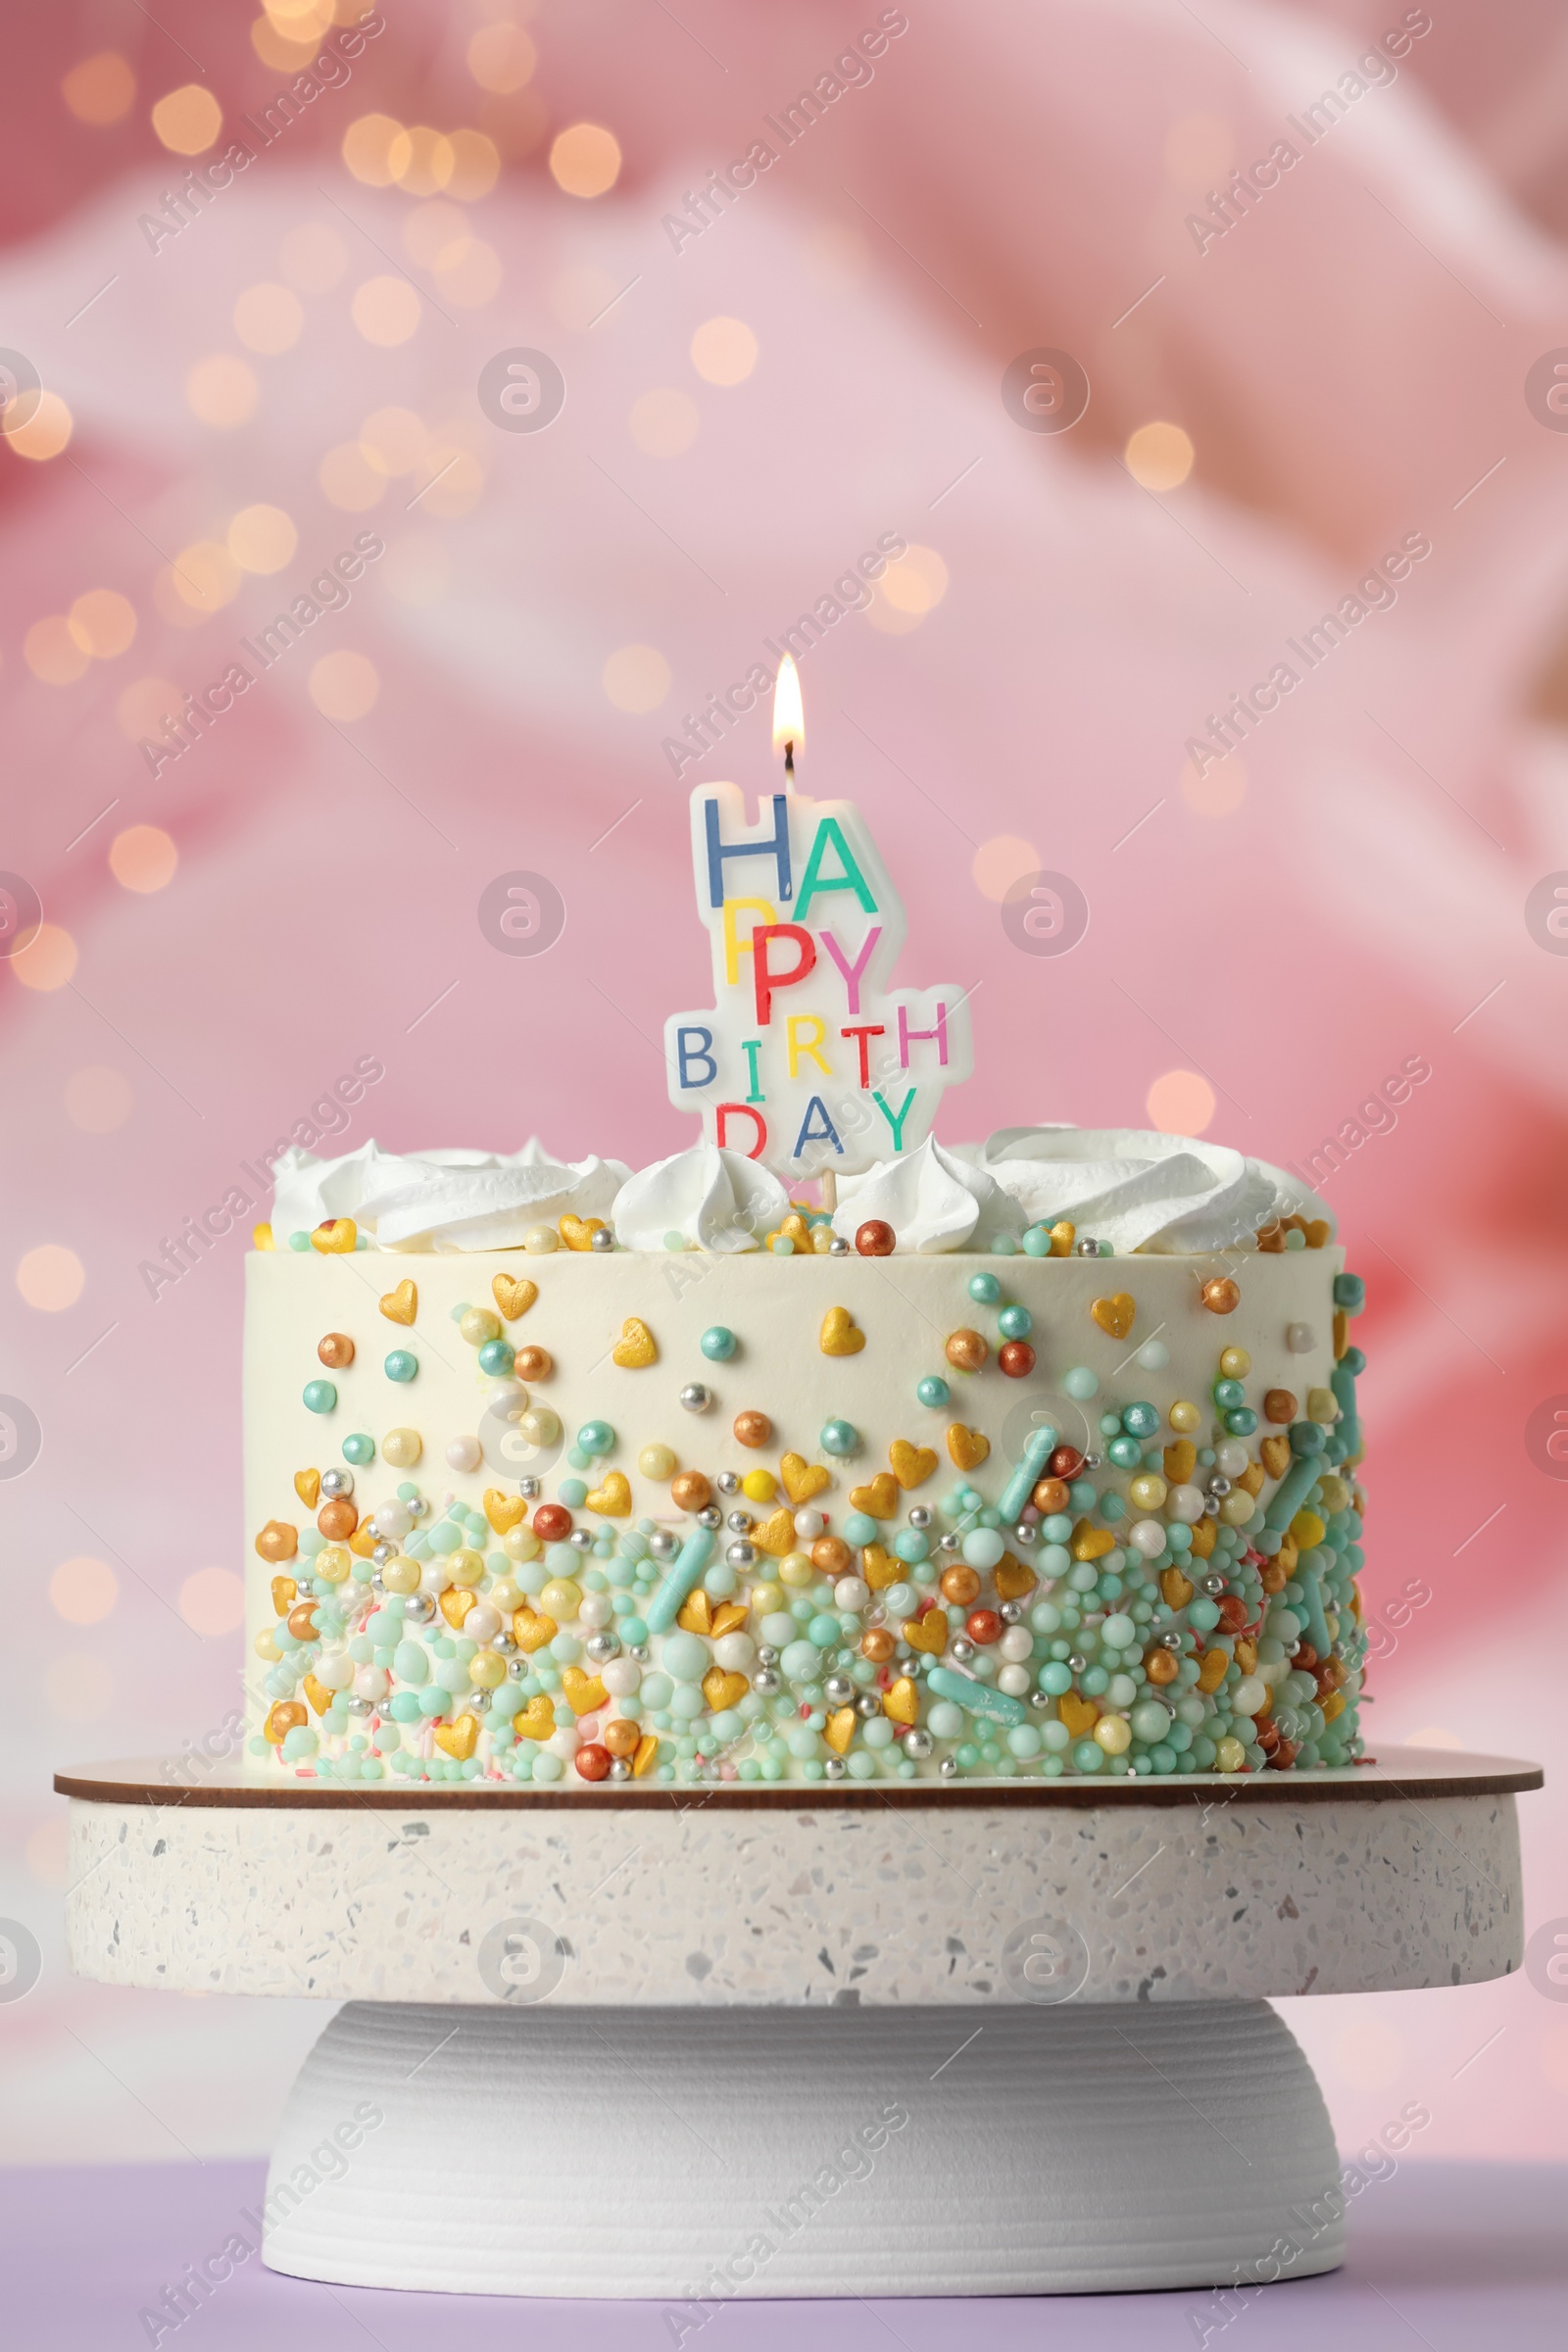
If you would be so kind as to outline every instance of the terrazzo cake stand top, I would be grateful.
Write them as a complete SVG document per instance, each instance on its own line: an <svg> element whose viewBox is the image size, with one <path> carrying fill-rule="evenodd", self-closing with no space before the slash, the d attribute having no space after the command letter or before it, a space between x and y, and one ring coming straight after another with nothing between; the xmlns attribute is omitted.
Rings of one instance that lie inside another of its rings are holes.
<svg viewBox="0 0 1568 2352"><path fill-rule="evenodd" d="M273 2270L339 2283L545 2296L657 2297L680 2345L730 2297L1044 2292L1233 2284L1332 2270L1344 2258L1344 2201L1328 2116L1309 2067L1268 1997L1481 1983L1520 1965L1522 1914L1514 1793L1542 1785L1538 1767L1498 1759L1403 1750L1352 1771L1200 1779L648 1788L591 1791L322 1784L154 1761L90 1768L56 1779L73 1805L68 1938L77 1974L120 1984L344 2000L294 2083L270 2172L264 2253Z"/></svg>

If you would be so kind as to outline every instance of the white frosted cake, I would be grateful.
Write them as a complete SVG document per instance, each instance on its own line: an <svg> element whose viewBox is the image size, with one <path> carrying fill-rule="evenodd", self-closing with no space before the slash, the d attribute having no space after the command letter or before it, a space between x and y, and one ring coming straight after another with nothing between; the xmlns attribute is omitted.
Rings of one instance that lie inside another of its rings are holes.
<svg viewBox="0 0 1568 2352"><path fill-rule="evenodd" d="M283 1160L273 1214L246 1267L245 1445L255 1768L290 1776L610 1789L619 1783L994 1782L1034 1776L1220 1774L1348 1765L1359 1755L1361 1453L1348 1324L1362 1302L1321 1205L1281 1173L1218 1146L1160 1135L1032 1127L949 1152L930 1140L839 1181L836 1210L802 1204L766 1167L708 1142L634 1175L613 1163L457 1152Z"/></svg>

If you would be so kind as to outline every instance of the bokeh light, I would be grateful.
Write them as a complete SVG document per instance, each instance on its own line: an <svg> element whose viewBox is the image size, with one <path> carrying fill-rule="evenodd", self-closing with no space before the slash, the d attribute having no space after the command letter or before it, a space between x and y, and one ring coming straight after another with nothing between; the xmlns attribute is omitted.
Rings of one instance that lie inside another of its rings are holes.
<svg viewBox="0 0 1568 2352"><path fill-rule="evenodd" d="M298 339L304 325L304 312L297 295L285 285L264 281L247 288L235 302L232 315L234 327L239 339L249 350L271 357L291 348Z"/></svg>
<svg viewBox="0 0 1568 2352"><path fill-rule="evenodd" d="M60 86L67 109L77 121L91 127L105 127L122 120L134 102L136 86L134 74L125 59L116 51L101 51L80 62L63 76Z"/></svg>
<svg viewBox="0 0 1568 2352"><path fill-rule="evenodd" d="M232 600L241 585L242 570L227 547L215 541L200 541L180 551L169 572L155 576L155 596L159 596L161 585L167 583L171 601L159 601L165 618L183 619L185 625L196 625Z"/></svg>
<svg viewBox="0 0 1568 2352"><path fill-rule="evenodd" d="M50 993L69 984L76 968L77 951L74 937L62 927L48 922L39 923L27 946L15 952L9 960L9 968L22 984L39 993Z"/></svg>
<svg viewBox="0 0 1568 2352"><path fill-rule="evenodd" d="M633 404L629 419L632 438L638 448L649 456L664 459L682 454L695 441L700 423L700 412L689 396L676 388L658 388L645 393Z"/></svg>
<svg viewBox="0 0 1568 2352"><path fill-rule="evenodd" d="M110 1564L89 1555L77 1555L61 1562L51 1574L48 1590L50 1603L57 1615L69 1624L85 1625L99 1622L112 1612L119 1594L119 1580Z"/></svg>
<svg viewBox="0 0 1568 2352"><path fill-rule="evenodd" d="M407 194L427 197L446 187L456 164L453 146L447 136L421 124L404 130L388 151L388 164L393 179Z"/></svg>
<svg viewBox="0 0 1568 2352"><path fill-rule="evenodd" d="M503 21L484 26L473 34L467 48L467 64L470 74L481 87L498 94L509 94L526 85L537 65L537 51L531 37L519 26Z"/></svg>
<svg viewBox="0 0 1568 2352"><path fill-rule="evenodd" d="M243 1622L245 1605L243 1580L231 1570L215 1565L197 1570L182 1582L177 1602L181 1618L200 1636L211 1638L231 1632Z"/></svg>
<svg viewBox="0 0 1568 2352"><path fill-rule="evenodd" d="M196 420L220 430L230 430L247 421L257 407L258 379L248 364L233 353L218 352L192 365L185 378L185 401Z"/></svg>
<svg viewBox="0 0 1568 2352"><path fill-rule="evenodd" d="M1151 1084L1146 1099L1146 1111L1151 1127L1162 1133L1199 1137L1205 1133L1215 1114L1216 1099L1213 1088L1200 1073L1179 1068L1164 1073Z"/></svg>
<svg viewBox="0 0 1568 2352"><path fill-rule="evenodd" d="M178 715L183 697L178 684L165 678L149 676L137 680L121 693L116 704L116 720L122 734L129 741L136 742L157 735L166 717Z"/></svg>
<svg viewBox="0 0 1568 2352"><path fill-rule="evenodd" d="M749 325L737 318L721 316L707 320L693 335L690 348L692 363L700 376L712 385L730 387L745 381L753 371L760 352L757 337Z"/></svg>
<svg viewBox="0 0 1568 2352"><path fill-rule="evenodd" d="M112 660L126 652L135 638L138 617L129 600L118 591L99 589L86 592L74 602L68 618L72 637L95 660Z"/></svg>
<svg viewBox="0 0 1568 2352"><path fill-rule="evenodd" d="M385 475L400 476L414 472L420 465L430 438L422 419L413 412L393 405L377 410L365 419L360 431L359 446L368 463Z"/></svg>
<svg viewBox="0 0 1568 2352"><path fill-rule="evenodd" d="M387 479L385 472L373 465L358 441L337 444L323 455L318 469L319 486L329 502L343 512L364 513L377 505L385 494Z"/></svg>
<svg viewBox="0 0 1568 2352"><path fill-rule="evenodd" d="M614 709L631 713L645 713L659 707L667 697L672 680L668 662L656 648L634 642L615 651L605 662L602 678L605 693Z"/></svg>
<svg viewBox="0 0 1568 2352"><path fill-rule="evenodd" d="M108 1065L89 1064L72 1073L63 1086L62 1099L68 1119L80 1133L108 1134L126 1124L134 1106L134 1094L128 1079L120 1071Z"/></svg>
<svg viewBox="0 0 1568 2352"><path fill-rule="evenodd" d="M1153 492L1165 492L1180 486L1191 473L1195 458L1194 444L1183 428L1171 422L1156 419L1136 429L1128 439L1124 455L1128 470L1140 485Z"/></svg>
<svg viewBox="0 0 1568 2352"><path fill-rule="evenodd" d="M119 832L110 848L109 860L112 872L124 889L144 895L160 891L172 880L178 863L177 846L167 832L151 824L138 824Z"/></svg>
<svg viewBox="0 0 1568 2352"><path fill-rule="evenodd" d="M298 531L289 514L272 505L262 503L244 509L231 519L227 534L227 549L235 564L244 571L264 575L275 574L291 561L298 546Z"/></svg>
<svg viewBox="0 0 1568 2352"><path fill-rule="evenodd" d="M42 1312L60 1312L74 1305L81 1293L85 1281L84 1267L75 1252L62 1244L42 1244L26 1251L17 1263L16 1285L24 1302Z"/></svg>
<svg viewBox="0 0 1568 2352"><path fill-rule="evenodd" d="M48 615L31 624L24 633L23 644L24 658L32 674L44 684L63 685L72 683L84 674L90 663L90 654L74 633L65 615Z"/></svg>
<svg viewBox="0 0 1568 2352"><path fill-rule="evenodd" d="M583 199L595 198L609 191L615 183L620 171L621 151L612 133L601 125L584 122L572 125L559 133L552 145L549 158L551 173L564 193Z"/></svg>
<svg viewBox="0 0 1568 2352"><path fill-rule="evenodd" d="M884 634L901 635L917 628L945 596L949 582L948 565L935 549L913 544L899 561L893 562L875 583L866 615L874 628Z"/></svg>
<svg viewBox="0 0 1568 2352"><path fill-rule="evenodd" d="M1033 845L1021 837L1004 834L996 836L981 844L974 854L971 870L973 880L982 896L999 905L1004 901L1012 885L1024 876L1041 870L1041 859Z"/></svg>
<svg viewBox="0 0 1568 2352"><path fill-rule="evenodd" d="M422 308L416 290L407 279L383 273L363 282L356 291L350 308L354 324L366 341L381 347L395 347L409 340L418 326Z"/></svg>
<svg viewBox="0 0 1568 2352"><path fill-rule="evenodd" d="M216 142L222 125L222 113L214 95L200 84L187 83L165 95L151 109L152 127L164 147L178 155L194 155L206 152Z"/></svg>
<svg viewBox="0 0 1568 2352"><path fill-rule="evenodd" d="M324 716L336 722L350 722L365 716L373 707L379 695L379 674L368 656L341 649L320 659L310 671L309 690L313 701Z"/></svg>
<svg viewBox="0 0 1568 2352"><path fill-rule="evenodd" d="M1201 776L1191 760L1184 761L1180 776L1180 789L1184 803L1197 813L1206 817L1227 816L1243 804L1248 788L1247 772L1239 757L1233 753L1205 767Z"/></svg>
<svg viewBox="0 0 1568 2352"><path fill-rule="evenodd" d="M44 389L38 395L26 416L5 431L4 440L14 454L33 462L46 462L62 453L69 445L73 431L73 416L65 401L53 392Z"/></svg>
<svg viewBox="0 0 1568 2352"><path fill-rule="evenodd" d="M395 176L392 162L394 146L404 138L403 125L393 118L377 112L358 118L345 131L341 147L343 161L352 175L366 185L379 187L391 184Z"/></svg>
<svg viewBox="0 0 1568 2352"><path fill-rule="evenodd" d="M499 176L501 162L500 149L484 131L465 127L450 135L453 163L446 189L449 194L465 202L477 202L493 189Z"/></svg>

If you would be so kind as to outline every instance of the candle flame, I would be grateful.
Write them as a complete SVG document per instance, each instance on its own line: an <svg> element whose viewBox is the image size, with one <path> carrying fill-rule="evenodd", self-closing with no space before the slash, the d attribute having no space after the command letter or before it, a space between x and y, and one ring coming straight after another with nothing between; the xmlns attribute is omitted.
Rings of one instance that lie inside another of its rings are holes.
<svg viewBox="0 0 1568 2352"><path fill-rule="evenodd" d="M787 771L792 771L795 758L804 748L804 712L798 669L793 657L787 654L783 658L776 679L772 733L773 749L785 753Z"/></svg>

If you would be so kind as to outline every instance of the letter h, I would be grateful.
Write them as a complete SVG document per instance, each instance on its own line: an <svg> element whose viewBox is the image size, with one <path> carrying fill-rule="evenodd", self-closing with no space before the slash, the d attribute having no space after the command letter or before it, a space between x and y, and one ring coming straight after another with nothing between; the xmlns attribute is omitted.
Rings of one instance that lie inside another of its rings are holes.
<svg viewBox="0 0 1568 2352"><path fill-rule="evenodd" d="M724 860L733 858L770 856L774 859L777 876L777 897L780 902L791 901L793 893L787 795L773 795L774 830L770 839L727 844L721 840L717 801L710 797L705 804L706 834L710 906L718 910L724 904Z"/></svg>

